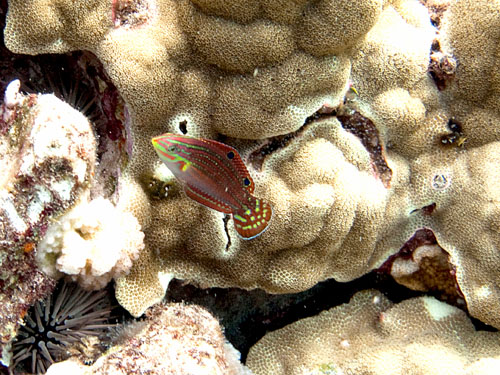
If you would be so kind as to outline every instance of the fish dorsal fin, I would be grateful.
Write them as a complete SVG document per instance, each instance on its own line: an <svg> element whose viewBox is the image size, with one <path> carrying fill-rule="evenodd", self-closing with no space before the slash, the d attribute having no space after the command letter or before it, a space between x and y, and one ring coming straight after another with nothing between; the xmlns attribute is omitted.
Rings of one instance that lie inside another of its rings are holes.
<svg viewBox="0 0 500 375"><path fill-rule="evenodd" d="M236 231L243 239L248 240L258 237L267 229L272 218L272 209L269 203L255 197L251 207L246 210L242 209L233 214L233 218Z"/></svg>
<svg viewBox="0 0 500 375"><path fill-rule="evenodd" d="M226 204L222 202L203 192L197 188L190 185L185 185L184 188L186 195L190 198L214 210L228 214L233 212L232 208Z"/></svg>
<svg viewBox="0 0 500 375"><path fill-rule="evenodd" d="M203 139L202 142L210 144L210 150L216 153L223 158L233 165L238 174L242 181L242 184L246 177L249 182L246 188L251 194L254 192L255 186L253 181L248 171L246 166L237 150L230 146L220 142L213 140L207 139Z"/></svg>

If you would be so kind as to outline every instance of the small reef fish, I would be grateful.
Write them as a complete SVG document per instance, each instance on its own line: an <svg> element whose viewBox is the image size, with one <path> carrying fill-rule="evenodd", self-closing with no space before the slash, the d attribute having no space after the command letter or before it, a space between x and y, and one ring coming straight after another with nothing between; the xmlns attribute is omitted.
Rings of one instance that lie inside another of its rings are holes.
<svg viewBox="0 0 500 375"><path fill-rule="evenodd" d="M160 158L182 184L188 197L212 209L228 214L232 214L235 229L242 238L247 240L255 238L262 234L268 227L272 216L272 208L268 203L252 195L255 187L246 167L236 149L225 144L213 140L197 138L169 133L152 138L153 145Z"/></svg>

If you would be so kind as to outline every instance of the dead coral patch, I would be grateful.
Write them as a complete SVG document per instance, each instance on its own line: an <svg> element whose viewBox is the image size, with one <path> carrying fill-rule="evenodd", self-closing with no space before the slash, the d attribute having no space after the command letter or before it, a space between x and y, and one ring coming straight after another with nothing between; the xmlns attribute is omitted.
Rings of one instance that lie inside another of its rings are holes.
<svg viewBox="0 0 500 375"><path fill-rule="evenodd" d="M457 66L457 60L453 56L448 53L445 53L441 51L439 40L435 39L432 46L428 71L431 76L437 87L440 91L444 90L447 86L455 77Z"/></svg>
<svg viewBox="0 0 500 375"><path fill-rule="evenodd" d="M370 155L376 175L382 182L387 189L389 187L392 175L392 171L386 162L378 131L373 121L356 111L351 113L339 114L337 117L345 130L357 136Z"/></svg>
<svg viewBox="0 0 500 375"><path fill-rule="evenodd" d="M154 8L154 3L150 0L113 0L112 9L112 15L113 23L116 28L120 27L129 28L140 26L148 22L152 17L152 11Z"/></svg>

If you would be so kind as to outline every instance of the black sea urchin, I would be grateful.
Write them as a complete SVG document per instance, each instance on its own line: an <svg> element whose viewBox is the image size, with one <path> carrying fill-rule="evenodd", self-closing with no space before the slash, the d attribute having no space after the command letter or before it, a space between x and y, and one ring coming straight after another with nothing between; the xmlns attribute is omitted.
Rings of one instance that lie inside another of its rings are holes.
<svg viewBox="0 0 500 375"><path fill-rule="evenodd" d="M36 374L43 374L52 363L66 359L79 350L78 346L83 347L88 339L92 337L96 338L100 341L106 339L108 329L116 325L111 323L112 306L106 289L97 292L86 291L74 284L62 283L52 296L48 296L45 300L36 302L26 315L26 324L20 329L13 346L13 363L11 367L15 373L29 371Z"/></svg>

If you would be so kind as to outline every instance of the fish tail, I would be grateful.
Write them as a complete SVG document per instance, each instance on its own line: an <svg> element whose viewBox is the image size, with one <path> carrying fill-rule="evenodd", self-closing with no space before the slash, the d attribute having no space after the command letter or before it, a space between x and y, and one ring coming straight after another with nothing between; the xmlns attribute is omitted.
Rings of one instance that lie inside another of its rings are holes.
<svg viewBox="0 0 500 375"><path fill-rule="evenodd" d="M255 198L252 204L252 206L246 209L241 209L234 213L233 216L234 226L237 232L243 239L248 240L255 238L262 234L267 229L272 218L273 211L271 205L261 199Z"/></svg>

